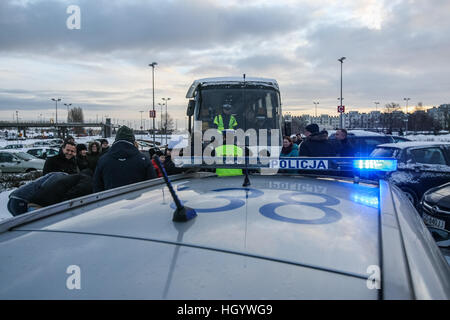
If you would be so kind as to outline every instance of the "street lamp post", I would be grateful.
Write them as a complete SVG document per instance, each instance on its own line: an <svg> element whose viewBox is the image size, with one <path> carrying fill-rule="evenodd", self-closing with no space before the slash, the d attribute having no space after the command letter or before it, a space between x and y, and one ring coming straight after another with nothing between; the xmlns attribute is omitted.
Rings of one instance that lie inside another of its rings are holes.
<svg viewBox="0 0 450 320"><path fill-rule="evenodd" d="M341 58L337 60L341 62L341 75L340 92L340 105L342 109L342 77L343 65L343 61L347 58L345 57L341 57ZM341 111L340 116L340 128L343 128L343 116Z"/></svg>
<svg viewBox="0 0 450 320"><path fill-rule="evenodd" d="M404 98L404 99L406 102L406 127L405 134L407 134L408 128L408 100L409 102L410 98Z"/></svg>
<svg viewBox="0 0 450 320"><path fill-rule="evenodd" d="M67 114L68 112L67 117L67 122L69 122L69 108L72 104L71 103L69 104L64 103L64 104L67 108Z"/></svg>
<svg viewBox="0 0 450 320"><path fill-rule="evenodd" d="M155 112L155 103L154 86L154 71L155 67L157 64L157 62L154 62L148 65L151 67L152 67L152 83L153 101L153 112ZM153 141L154 145L156 143L155 138L155 117L153 117Z"/></svg>
<svg viewBox="0 0 450 320"><path fill-rule="evenodd" d="M172 98L162 98L163 101L165 101L166 111L165 121L165 125L166 145L167 145L168 136L167 135L167 124L168 116L167 109L167 105L168 101Z"/></svg>
<svg viewBox="0 0 450 320"><path fill-rule="evenodd" d="M381 103L379 102L374 102L376 110L374 111L377 111L377 106Z"/></svg>
<svg viewBox="0 0 450 320"><path fill-rule="evenodd" d="M57 103L62 100L59 97L58 99L52 98L51 100L55 101L56 109L55 118L55 122L58 135L58 137L60 136L58 126L57 128L58 123L57 114Z"/></svg>
<svg viewBox="0 0 450 320"><path fill-rule="evenodd" d="M142 116L144 111L139 111L141 114L141 122L140 126L141 134L141 139L143 139L142 135L143 125L143 120Z"/></svg>
<svg viewBox="0 0 450 320"><path fill-rule="evenodd" d="M163 124L162 126L163 121L162 116L163 109L162 109L164 104L162 103L158 103L158 104L160 107L160 117L161 119L159 129L160 129L160 133L162 132L162 128Z"/></svg>
<svg viewBox="0 0 450 320"><path fill-rule="evenodd" d="M319 102L313 102L313 103L315 106L315 117L317 117L317 104L318 106Z"/></svg>

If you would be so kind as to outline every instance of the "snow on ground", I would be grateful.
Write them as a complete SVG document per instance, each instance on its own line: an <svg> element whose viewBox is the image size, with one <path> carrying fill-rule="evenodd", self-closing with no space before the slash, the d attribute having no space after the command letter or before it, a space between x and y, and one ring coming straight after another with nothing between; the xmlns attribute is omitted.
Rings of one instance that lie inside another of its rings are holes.
<svg viewBox="0 0 450 320"><path fill-rule="evenodd" d="M404 136L407 138L414 141L427 141L434 142L438 141L441 142L450 142L450 134L438 135L427 135L421 134L419 135L410 135Z"/></svg>
<svg viewBox="0 0 450 320"><path fill-rule="evenodd" d="M0 221L10 218L12 216L7 209L8 198L9 194L14 190L12 189L0 193Z"/></svg>

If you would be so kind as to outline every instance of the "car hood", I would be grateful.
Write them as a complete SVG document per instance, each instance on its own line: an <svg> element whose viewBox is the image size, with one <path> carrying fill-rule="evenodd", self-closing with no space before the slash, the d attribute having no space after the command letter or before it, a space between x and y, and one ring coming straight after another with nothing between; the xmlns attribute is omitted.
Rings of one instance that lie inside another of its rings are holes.
<svg viewBox="0 0 450 320"><path fill-rule="evenodd" d="M450 210L450 184L445 185L445 186L438 188L431 192L425 194L424 197L424 201L431 205L437 205L442 209L446 209Z"/></svg>
<svg viewBox="0 0 450 320"><path fill-rule="evenodd" d="M198 216L188 224L171 222L175 206L166 185L133 192L85 206L22 226L14 230L20 230L81 233L135 238L172 243L181 243L216 250L229 251L336 270L365 278L368 265L379 265L378 230L378 187L344 182L302 177L282 177L252 176L250 188L242 188L243 177L191 179L173 183L179 197L187 206L197 209Z"/></svg>

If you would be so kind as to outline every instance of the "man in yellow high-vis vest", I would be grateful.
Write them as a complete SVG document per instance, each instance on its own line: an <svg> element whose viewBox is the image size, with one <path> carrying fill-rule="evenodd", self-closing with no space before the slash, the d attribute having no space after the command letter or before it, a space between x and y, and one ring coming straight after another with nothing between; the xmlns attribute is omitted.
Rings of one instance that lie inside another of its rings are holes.
<svg viewBox="0 0 450 320"><path fill-rule="evenodd" d="M229 129L233 129L237 126L237 122L235 118L231 113L232 108L231 104L227 103L223 105L223 114L215 116L214 121L214 123L217 127L217 129L221 134L224 130Z"/></svg>
<svg viewBox="0 0 450 320"><path fill-rule="evenodd" d="M239 147L234 144L230 145L226 145L226 130L224 130L223 132L222 130L223 138L223 145L219 146L215 148L215 156L218 157L227 157L225 156L242 157L243 155L243 150ZM217 168L215 173L219 176L238 176L243 174L241 169L225 169Z"/></svg>

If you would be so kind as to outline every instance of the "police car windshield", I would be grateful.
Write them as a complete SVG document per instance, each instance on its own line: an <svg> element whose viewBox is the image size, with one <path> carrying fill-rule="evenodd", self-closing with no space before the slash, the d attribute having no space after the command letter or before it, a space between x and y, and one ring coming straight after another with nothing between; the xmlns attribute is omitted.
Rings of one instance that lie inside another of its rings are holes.
<svg viewBox="0 0 450 320"><path fill-rule="evenodd" d="M205 130L218 127L214 122L217 116L227 117L233 116L238 124L231 129L242 129L245 131L248 129L279 129L279 116L280 112L279 105L279 96L277 91L263 86L254 86L230 85L207 86L201 89L200 94L200 106L195 120L202 121L202 129ZM231 111L224 111L224 104L231 105Z"/></svg>

